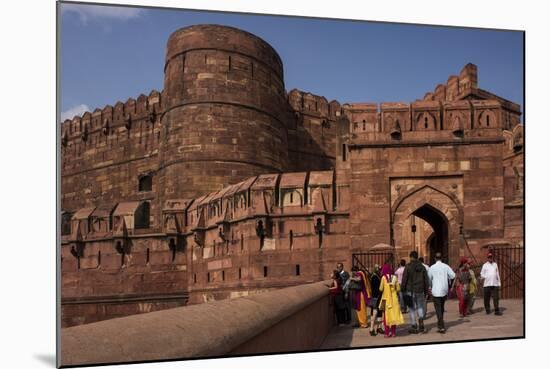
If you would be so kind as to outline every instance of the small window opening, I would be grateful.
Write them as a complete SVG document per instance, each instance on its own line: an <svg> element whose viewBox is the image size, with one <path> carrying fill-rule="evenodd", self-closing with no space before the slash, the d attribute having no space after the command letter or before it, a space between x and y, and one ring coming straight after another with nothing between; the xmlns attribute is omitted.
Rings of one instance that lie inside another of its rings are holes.
<svg viewBox="0 0 550 369"><path fill-rule="evenodd" d="M300 276L300 266L298 263L295 267L295 272L296 276Z"/></svg>
<svg viewBox="0 0 550 369"><path fill-rule="evenodd" d="M428 126L428 119L426 116L424 119L424 126L427 130Z"/></svg>
<svg viewBox="0 0 550 369"><path fill-rule="evenodd" d="M490 125L490 120L489 115L486 115L486 126L489 127Z"/></svg>
<svg viewBox="0 0 550 369"><path fill-rule="evenodd" d="M150 260L150 250L148 247L146 250L146 264L149 264Z"/></svg>
<svg viewBox="0 0 550 369"><path fill-rule="evenodd" d="M290 203L293 203L293 194L291 191L290 196Z"/></svg>
<svg viewBox="0 0 550 369"><path fill-rule="evenodd" d="M264 277L267 277L268 273L268 267L266 266L265 265L263 269L264 273Z"/></svg>
<svg viewBox="0 0 550 369"><path fill-rule="evenodd" d="M98 251L98 257L97 255L98 263L98 267L101 266L101 251Z"/></svg>
<svg viewBox="0 0 550 369"><path fill-rule="evenodd" d="M209 283L211 280L210 276L210 272L208 272L207 275L207 282Z"/></svg>
<svg viewBox="0 0 550 369"><path fill-rule="evenodd" d="M139 192L150 191L152 190L152 176L148 175L144 175L139 178Z"/></svg>
<svg viewBox="0 0 550 369"><path fill-rule="evenodd" d="M346 161L347 158L346 155L347 157L346 153L347 155L346 148L346 144L343 144L342 147L342 160L345 161Z"/></svg>
<svg viewBox="0 0 550 369"><path fill-rule="evenodd" d="M172 262L174 262L176 258L176 244L174 239L172 237L169 241L169 247L172 252Z"/></svg>
<svg viewBox="0 0 550 369"><path fill-rule="evenodd" d="M134 226L136 229L140 229L149 228L150 224L150 204L147 200L141 204L141 205L138 212L137 211L136 216L134 222Z"/></svg>
<svg viewBox="0 0 550 369"><path fill-rule="evenodd" d="M289 234L289 238L290 248L291 250L293 246L293 230L290 230Z"/></svg>
<svg viewBox="0 0 550 369"><path fill-rule="evenodd" d="M197 277L196 272L193 277L193 280L196 285L197 282Z"/></svg>
<svg viewBox="0 0 550 369"><path fill-rule="evenodd" d="M244 249L244 236L245 235L241 234L241 239L240 243L241 247L241 253Z"/></svg>
<svg viewBox="0 0 550 369"><path fill-rule="evenodd" d="M225 281L225 271L222 271L222 281Z"/></svg>
<svg viewBox="0 0 550 369"><path fill-rule="evenodd" d="M242 277L242 272L240 267L238 270L238 279L240 280Z"/></svg>
<svg viewBox="0 0 550 369"><path fill-rule="evenodd" d="M64 235L70 235L71 231L71 221L72 213L64 213L62 214L61 227L61 234Z"/></svg>

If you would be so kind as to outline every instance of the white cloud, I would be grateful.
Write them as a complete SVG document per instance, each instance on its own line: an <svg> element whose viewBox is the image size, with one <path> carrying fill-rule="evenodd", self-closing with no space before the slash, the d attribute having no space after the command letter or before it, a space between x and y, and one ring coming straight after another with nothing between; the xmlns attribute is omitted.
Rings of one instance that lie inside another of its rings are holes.
<svg viewBox="0 0 550 369"><path fill-rule="evenodd" d="M75 106L61 113L61 121L63 121L67 119L72 119L74 116L81 115L85 112L91 110L88 106L84 104L80 104L80 105Z"/></svg>
<svg viewBox="0 0 550 369"><path fill-rule="evenodd" d="M62 14L69 13L74 13L78 15L82 24L85 26L90 19L115 19L124 21L140 17L144 13L144 9L129 7L110 6L106 5L102 6L96 5L68 4L64 3L61 7Z"/></svg>

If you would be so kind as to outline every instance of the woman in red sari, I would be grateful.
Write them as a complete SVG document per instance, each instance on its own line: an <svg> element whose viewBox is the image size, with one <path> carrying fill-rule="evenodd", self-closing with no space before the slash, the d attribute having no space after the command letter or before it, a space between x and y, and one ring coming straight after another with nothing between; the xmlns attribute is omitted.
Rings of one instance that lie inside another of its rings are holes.
<svg viewBox="0 0 550 369"><path fill-rule="evenodd" d="M467 258L462 258L458 269L456 273L456 277L453 284L455 288L455 290L459 303L459 313L461 317L465 317L468 313L469 297L469 285L471 281L471 276L470 272Z"/></svg>

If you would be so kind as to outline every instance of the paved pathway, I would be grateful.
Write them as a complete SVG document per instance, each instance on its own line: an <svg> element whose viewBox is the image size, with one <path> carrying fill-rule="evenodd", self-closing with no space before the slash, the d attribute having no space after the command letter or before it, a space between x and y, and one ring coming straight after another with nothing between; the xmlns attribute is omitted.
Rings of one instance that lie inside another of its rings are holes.
<svg viewBox="0 0 550 369"><path fill-rule="evenodd" d="M474 308L474 314L464 318L459 317L457 300L447 301L445 305L445 320L447 331L444 335L437 332L437 323L433 303L429 302L427 317L425 321L426 334L409 334L409 313L405 314L405 325L397 326L397 338L386 338L382 335L370 336L368 329L360 328L353 328L349 326L335 327L327 337L321 347L323 349L329 349L351 347L369 347L431 342L439 342L494 338L513 337L523 336L523 300L501 300L503 316L487 315L483 307L482 299L477 299Z"/></svg>

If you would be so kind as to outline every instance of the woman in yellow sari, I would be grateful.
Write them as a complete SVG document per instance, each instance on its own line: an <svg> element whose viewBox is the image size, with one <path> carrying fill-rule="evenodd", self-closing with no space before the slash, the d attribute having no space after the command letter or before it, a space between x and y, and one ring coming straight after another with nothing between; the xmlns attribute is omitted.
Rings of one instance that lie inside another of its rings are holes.
<svg viewBox="0 0 550 369"><path fill-rule="evenodd" d="M393 273L392 267L388 264L384 264L381 271L382 275L380 286L381 295L380 300L380 311L384 311L383 319L385 332L385 337L396 337L396 326L399 325L404 324L404 320L401 312L398 295L400 288L397 278Z"/></svg>
<svg viewBox="0 0 550 369"><path fill-rule="evenodd" d="M361 328L368 328L368 320L367 307L369 303L372 293L369 278L368 279L365 271L360 271L358 267L354 266L352 269L352 273L351 279L353 282L353 291L355 296L353 298L354 308L356 311L359 324Z"/></svg>

